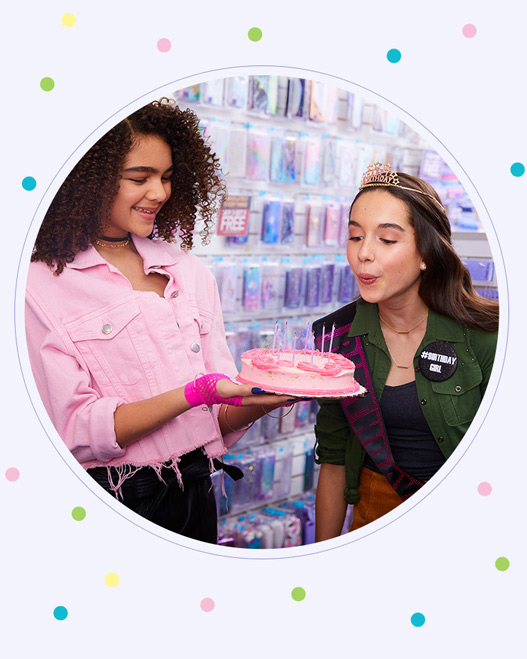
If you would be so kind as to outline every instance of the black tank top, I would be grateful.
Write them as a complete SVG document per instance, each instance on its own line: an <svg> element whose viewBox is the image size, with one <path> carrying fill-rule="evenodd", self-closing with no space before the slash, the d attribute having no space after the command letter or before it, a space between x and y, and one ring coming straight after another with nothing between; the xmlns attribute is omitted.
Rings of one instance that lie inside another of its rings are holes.
<svg viewBox="0 0 527 659"><path fill-rule="evenodd" d="M385 386L379 403L395 464L408 473L421 481L429 480L445 462L445 458L438 447L425 418L418 399L416 381L396 386ZM367 454L363 466L378 472L378 468Z"/></svg>

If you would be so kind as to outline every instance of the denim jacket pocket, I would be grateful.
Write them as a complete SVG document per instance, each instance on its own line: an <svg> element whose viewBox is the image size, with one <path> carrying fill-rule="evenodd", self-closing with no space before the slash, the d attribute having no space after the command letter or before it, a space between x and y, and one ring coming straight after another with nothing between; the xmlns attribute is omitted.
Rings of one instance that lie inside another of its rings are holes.
<svg viewBox="0 0 527 659"><path fill-rule="evenodd" d="M100 309L66 325L66 331L85 361L95 382L113 385L119 384L134 385L144 376L146 370L153 366L146 328L136 300L129 300Z"/></svg>
<svg viewBox="0 0 527 659"><path fill-rule="evenodd" d="M481 403L481 396L480 387L483 377L480 367L476 363L461 367L448 379L441 382L432 382L432 391L437 395L442 413L448 425L455 426L463 424L470 425Z"/></svg>

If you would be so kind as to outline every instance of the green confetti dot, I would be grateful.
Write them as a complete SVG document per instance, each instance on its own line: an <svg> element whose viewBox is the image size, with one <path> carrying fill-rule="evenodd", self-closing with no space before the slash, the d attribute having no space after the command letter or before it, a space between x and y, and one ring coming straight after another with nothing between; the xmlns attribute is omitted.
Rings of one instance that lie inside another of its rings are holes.
<svg viewBox="0 0 527 659"><path fill-rule="evenodd" d="M53 79L49 77L43 77L40 82L40 86L43 91L50 91L54 89L55 83Z"/></svg>
<svg viewBox="0 0 527 659"><path fill-rule="evenodd" d="M500 571L507 571L510 566L510 561L505 557L499 557L495 562L495 567Z"/></svg>
<svg viewBox="0 0 527 659"><path fill-rule="evenodd" d="M291 596L293 600L297 601L301 601L305 599L306 594L305 590L301 587L295 587L291 592Z"/></svg>
<svg viewBox="0 0 527 659"><path fill-rule="evenodd" d="M257 27L254 27L248 30L248 37L251 41L256 42L261 40L263 34L261 29Z"/></svg>
<svg viewBox="0 0 527 659"><path fill-rule="evenodd" d="M86 516L86 510L82 507L75 507L72 511L72 516L74 520L79 521L83 521Z"/></svg>

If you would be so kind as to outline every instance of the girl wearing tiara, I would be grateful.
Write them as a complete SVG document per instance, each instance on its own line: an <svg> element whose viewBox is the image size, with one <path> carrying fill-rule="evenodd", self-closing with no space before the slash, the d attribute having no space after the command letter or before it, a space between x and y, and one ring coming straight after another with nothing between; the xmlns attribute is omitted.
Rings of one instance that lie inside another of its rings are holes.
<svg viewBox="0 0 527 659"><path fill-rule="evenodd" d="M225 466L218 460L243 433L243 427L264 413L262 405L275 406L286 399L230 382L237 372L226 343L218 294L213 276L197 257L190 254L197 215L203 220L201 239L206 242L213 216L224 192L218 160L200 134L198 119L191 110L181 111L173 101L162 99L143 107L111 129L83 157L65 180L48 210L37 237L28 276L26 326L29 355L37 387L47 411L60 436L91 477L130 508L163 527L195 539L216 543L216 506L209 473ZM172 244L179 235L181 249Z"/></svg>
<svg viewBox="0 0 527 659"><path fill-rule="evenodd" d="M352 531L389 512L434 475L455 450L474 418L486 389L494 361L498 326L498 303L479 296L473 288L469 274L452 246L450 224L438 194L428 183L410 175L393 172L377 163L368 168L350 211L347 257L358 284L360 299L337 313L343 322L352 323L344 343L358 346L355 352L362 354L367 365L357 370L369 373L372 398L366 403L358 399L323 403L316 421L317 460L321 465L316 504L317 542L341 534L348 504L354 504Z"/></svg>

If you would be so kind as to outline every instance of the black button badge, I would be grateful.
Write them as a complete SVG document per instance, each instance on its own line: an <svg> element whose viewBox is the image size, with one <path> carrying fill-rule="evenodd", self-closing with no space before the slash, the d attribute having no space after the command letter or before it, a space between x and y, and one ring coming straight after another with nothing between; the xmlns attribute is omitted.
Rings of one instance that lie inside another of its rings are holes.
<svg viewBox="0 0 527 659"><path fill-rule="evenodd" d="M419 357L419 369L426 378L432 381L439 382L449 379L454 373L457 367L458 359L456 352L448 343L442 342L435 342L425 346Z"/></svg>

